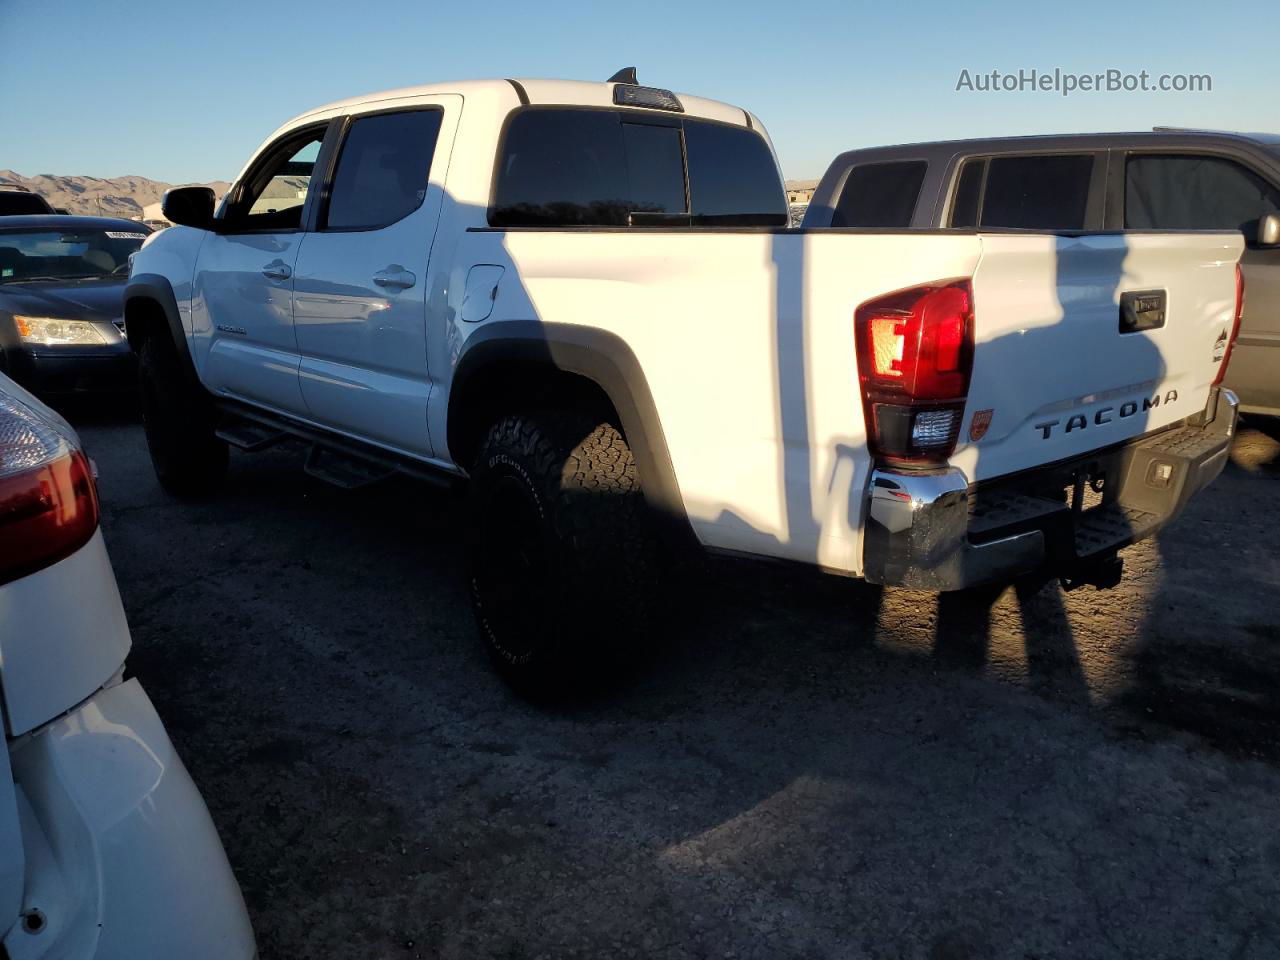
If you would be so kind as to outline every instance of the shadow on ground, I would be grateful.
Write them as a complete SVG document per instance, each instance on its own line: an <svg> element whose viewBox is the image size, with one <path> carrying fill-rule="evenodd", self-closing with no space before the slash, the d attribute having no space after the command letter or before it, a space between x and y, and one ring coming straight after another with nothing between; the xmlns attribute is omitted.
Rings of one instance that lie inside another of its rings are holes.
<svg viewBox="0 0 1280 960"><path fill-rule="evenodd" d="M1275 633L1277 490L1264 461L1280 444L1253 430L1220 483L1159 541L1130 550L1129 575L1116 592L1016 591L938 598L738 563L715 564L691 592L705 596L664 639L648 671L611 698L568 711L541 711L513 698L490 673L475 636L461 573L457 500L406 482L357 496L312 482L289 450L235 458L227 489L217 500L188 506L167 500L154 484L139 429L130 422L85 422L81 431L102 472L104 526L135 634L132 667L144 682L209 803L251 907L264 958L347 957L1035 957L1274 956L1280 945L1280 862ZM609 610L572 611L609 642Z"/></svg>

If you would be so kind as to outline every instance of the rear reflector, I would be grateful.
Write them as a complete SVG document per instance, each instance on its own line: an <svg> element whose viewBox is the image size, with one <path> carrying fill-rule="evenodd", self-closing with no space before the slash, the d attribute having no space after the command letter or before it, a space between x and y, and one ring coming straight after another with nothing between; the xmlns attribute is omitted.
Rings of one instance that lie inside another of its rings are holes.
<svg viewBox="0 0 1280 960"><path fill-rule="evenodd" d="M958 437L969 385L973 348L973 295L969 279L935 283L897 292L863 303L854 315L862 393L871 447L882 458L910 463L943 462L953 451Z"/></svg>
<svg viewBox="0 0 1280 960"><path fill-rule="evenodd" d="M1221 384L1225 377L1234 347L1239 336L1243 312L1245 293L1245 282L1241 265L1236 263L1236 297L1233 321L1218 372L1213 382L1213 387Z"/></svg>
<svg viewBox="0 0 1280 960"><path fill-rule="evenodd" d="M0 584L7 583L63 560L90 540L98 524L98 503L91 467L83 452L55 426L15 398L0 391Z"/></svg>

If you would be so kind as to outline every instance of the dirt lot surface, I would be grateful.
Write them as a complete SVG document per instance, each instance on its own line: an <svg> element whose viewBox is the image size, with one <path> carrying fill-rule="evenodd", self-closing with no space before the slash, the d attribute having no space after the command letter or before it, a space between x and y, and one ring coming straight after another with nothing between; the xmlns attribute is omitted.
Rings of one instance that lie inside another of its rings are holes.
<svg viewBox="0 0 1280 960"><path fill-rule="evenodd" d="M169 500L155 483L139 427L126 416L74 416L101 471L106 536L134 632L133 670L143 681L209 804L245 893L264 958L807 957L872 958L1276 958L1280 947L1280 442L1256 428L1243 430L1225 476L1159 539L1130 550L1120 589L937 597L724 562L711 568L701 608L662 640L650 671L604 701L551 711L515 700L488 669L475 636L460 567L457 498L407 483L352 494L303 476L296 450L237 456L221 497L195 506ZM565 611L610 640L608 609Z"/></svg>

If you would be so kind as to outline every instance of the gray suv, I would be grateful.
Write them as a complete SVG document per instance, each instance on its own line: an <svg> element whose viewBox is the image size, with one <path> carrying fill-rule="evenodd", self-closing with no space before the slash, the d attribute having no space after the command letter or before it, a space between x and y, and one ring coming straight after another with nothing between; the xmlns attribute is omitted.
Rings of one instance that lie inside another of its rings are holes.
<svg viewBox="0 0 1280 960"><path fill-rule="evenodd" d="M1026 137L927 143L850 151L837 158L819 184L803 222L805 228L1024 229L1055 232L1121 230L1231 229L1243 231L1248 247L1241 261L1246 279L1246 300L1239 339L1231 358L1226 384L1240 396L1242 411L1280 416L1280 136L1157 128L1153 132Z"/></svg>

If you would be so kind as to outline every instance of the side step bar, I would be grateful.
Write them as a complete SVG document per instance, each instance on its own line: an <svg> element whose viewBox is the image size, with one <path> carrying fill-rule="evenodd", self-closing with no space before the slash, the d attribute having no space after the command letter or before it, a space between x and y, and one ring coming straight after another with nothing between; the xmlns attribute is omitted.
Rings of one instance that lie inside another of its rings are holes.
<svg viewBox="0 0 1280 960"><path fill-rule="evenodd" d="M398 471L365 460L343 455L316 445L311 445L303 470L310 475L344 489L358 489L395 475Z"/></svg>
<svg viewBox="0 0 1280 960"><path fill-rule="evenodd" d="M347 489L362 487L393 474L400 474L449 488L466 478L460 470L426 462L304 424L285 417L272 415L233 400L218 400L217 407L222 416L217 435L238 448L250 451L264 449L287 439L301 440L311 445L305 467L307 473Z"/></svg>
<svg viewBox="0 0 1280 960"><path fill-rule="evenodd" d="M288 438L288 434L282 431L258 422L238 420L222 423L215 432L216 436L237 448L249 452L256 452L271 447Z"/></svg>

